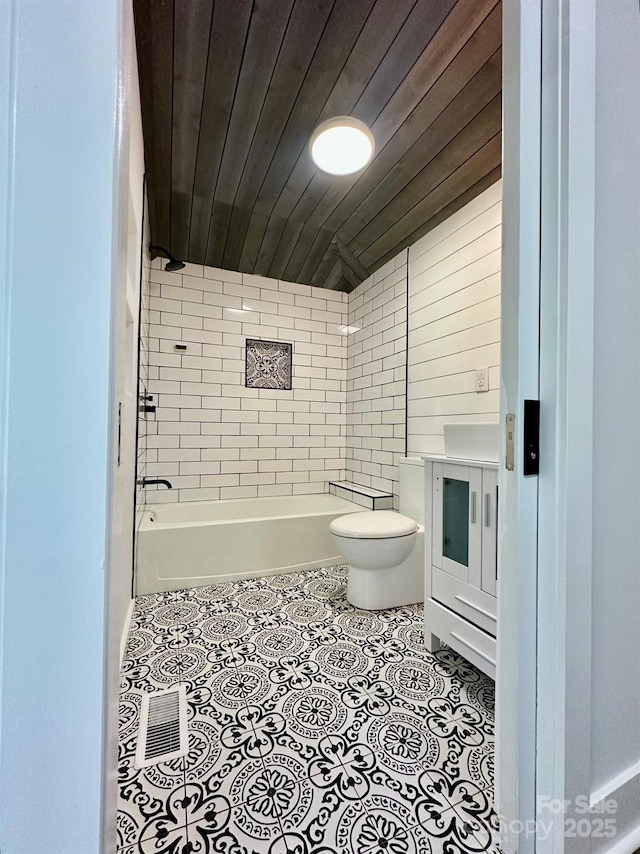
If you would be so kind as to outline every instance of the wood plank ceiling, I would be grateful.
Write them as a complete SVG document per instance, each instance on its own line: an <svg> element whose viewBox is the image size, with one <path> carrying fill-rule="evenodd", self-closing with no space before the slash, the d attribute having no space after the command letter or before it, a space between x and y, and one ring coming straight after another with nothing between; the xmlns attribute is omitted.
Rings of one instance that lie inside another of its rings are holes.
<svg viewBox="0 0 640 854"><path fill-rule="evenodd" d="M182 260L347 291L498 179L501 165L501 2L493 0L134 0L152 242L164 246ZM377 148L373 163L356 176L333 178L314 169L306 146L317 123L337 115L354 115L372 128Z"/></svg>

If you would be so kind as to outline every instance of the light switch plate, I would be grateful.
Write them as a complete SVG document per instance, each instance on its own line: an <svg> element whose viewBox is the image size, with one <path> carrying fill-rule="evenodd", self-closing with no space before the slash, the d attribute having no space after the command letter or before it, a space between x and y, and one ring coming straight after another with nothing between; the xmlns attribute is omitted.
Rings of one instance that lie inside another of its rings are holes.
<svg viewBox="0 0 640 854"><path fill-rule="evenodd" d="M480 393L483 392L487 392L489 389L489 369L490 368L486 367L476 369L476 392Z"/></svg>

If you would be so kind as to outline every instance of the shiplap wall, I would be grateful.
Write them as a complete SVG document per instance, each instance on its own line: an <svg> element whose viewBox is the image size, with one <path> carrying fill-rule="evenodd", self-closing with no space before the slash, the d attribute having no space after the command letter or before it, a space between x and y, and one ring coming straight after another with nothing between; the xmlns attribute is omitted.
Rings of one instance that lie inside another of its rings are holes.
<svg viewBox="0 0 640 854"><path fill-rule="evenodd" d="M444 453L443 424L450 422L496 422L499 417L501 247L501 181L491 187L412 246L409 251L408 436L408 453ZM489 392L475 393L475 371L483 367L489 367Z"/></svg>
<svg viewBox="0 0 640 854"><path fill-rule="evenodd" d="M349 329L358 330L349 335L347 383L347 479L351 482L393 493L396 507L398 488L398 460L405 452L406 406L406 331L407 309L407 254L405 250L360 284L349 296Z"/></svg>
<svg viewBox="0 0 640 854"><path fill-rule="evenodd" d="M347 321L347 294L295 283L190 264L180 273L159 269L165 262L157 258L150 271L148 348L149 370L148 387L156 405L155 425L149 424L144 461L146 476L170 479L173 490L147 488L146 503L259 497L328 492L328 481L344 479L345 466L347 339L340 331ZM288 391L245 388L245 341L246 337L293 342L293 389ZM175 351L177 343L186 345L186 351Z"/></svg>

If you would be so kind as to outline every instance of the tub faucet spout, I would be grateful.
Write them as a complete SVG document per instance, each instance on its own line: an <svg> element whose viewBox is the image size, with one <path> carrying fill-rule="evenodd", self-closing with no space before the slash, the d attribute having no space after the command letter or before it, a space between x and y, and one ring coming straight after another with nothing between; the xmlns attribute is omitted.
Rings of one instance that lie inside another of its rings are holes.
<svg viewBox="0 0 640 854"><path fill-rule="evenodd" d="M142 477L139 483L143 489L150 485L165 485L168 489L172 489L172 485L170 481L165 479L160 479Z"/></svg>

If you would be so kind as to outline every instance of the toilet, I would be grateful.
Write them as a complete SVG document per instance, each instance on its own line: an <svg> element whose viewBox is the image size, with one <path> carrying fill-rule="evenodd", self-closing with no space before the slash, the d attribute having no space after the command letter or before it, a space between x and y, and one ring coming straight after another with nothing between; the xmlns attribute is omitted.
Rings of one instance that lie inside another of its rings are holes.
<svg viewBox="0 0 640 854"><path fill-rule="evenodd" d="M333 541L349 565L347 591L346 595L349 602L359 609L377 610L419 603L424 600L424 464L420 458L402 458L399 465L399 512L387 510L357 512L336 518L330 524L330 531Z"/></svg>

